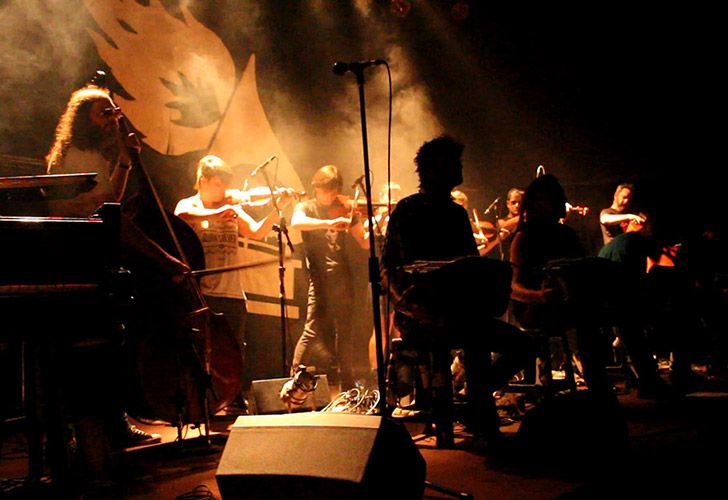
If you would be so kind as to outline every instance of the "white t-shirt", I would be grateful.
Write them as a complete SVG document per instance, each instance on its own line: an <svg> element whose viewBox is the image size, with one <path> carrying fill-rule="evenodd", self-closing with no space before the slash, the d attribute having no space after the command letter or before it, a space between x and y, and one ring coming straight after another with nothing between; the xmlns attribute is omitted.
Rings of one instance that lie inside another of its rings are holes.
<svg viewBox="0 0 728 500"><path fill-rule="evenodd" d="M58 200L51 200L48 202L51 216L68 217L89 217L105 202L111 202L115 201L110 179L112 169L116 162L109 161L102 156L100 152L93 150L84 151L72 146L66 152L62 161L62 166L60 170L54 170L49 173L54 174L88 173L93 172L97 173L95 186L90 190L79 194L72 199Z"/></svg>
<svg viewBox="0 0 728 500"><path fill-rule="evenodd" d="M239 264L238 255L238 223L234 220L222 220L214 216L209 219L200 219L190 224L202 243L207 269L235 265ZM246 300L245 294L241 282L240 271L228 271L221 273L205 276L200 280L201 292L205 295ZM195 208L205 208L198 194L181 200L180 200L175 209L175 215L189 212Z"/></svg>

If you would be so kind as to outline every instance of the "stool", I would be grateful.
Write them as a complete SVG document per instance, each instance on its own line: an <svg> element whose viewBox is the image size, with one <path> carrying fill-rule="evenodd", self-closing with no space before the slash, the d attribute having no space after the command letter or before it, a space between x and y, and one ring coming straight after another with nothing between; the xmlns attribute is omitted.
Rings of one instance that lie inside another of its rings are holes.
<svg viewBox="0 0 728 500"><path fill-rule="evenodd" d="M552 341L556 340L560 345L564 358L564 370L565 374L564 381L565 391L576 391L575 371L572 362L572 353L569 345L567 329L547 330L543 329L518 327L519 329L535 339L537 346L537 355L535 361L535 368L530 381L522 382L510 382L506 389L507 392L528 393L538 392L541 396L550 396L558 392L552 373Z"/></svg>
<svg viewBox="0 0 728 500"><path fill-rule="evenodd" d="M454 441L453 425L454 413L450 349L444 347L436 346L431 342L414 342L400 338L394 338L391 343L390 355L387 368L387 380L388 398L390 407L416 411L411 420L426 423L425 435L435 435L437 448L453 447ZM403 404L406 398L410 400Z"/></svg>

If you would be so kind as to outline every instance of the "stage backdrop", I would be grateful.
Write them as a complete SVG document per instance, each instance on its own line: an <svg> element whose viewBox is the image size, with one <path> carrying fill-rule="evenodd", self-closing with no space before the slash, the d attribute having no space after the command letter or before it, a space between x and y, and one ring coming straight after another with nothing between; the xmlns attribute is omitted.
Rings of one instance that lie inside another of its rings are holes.
<svg viewBox="0 0 728 500"><path fill-rule="evenodd" d="M465 189L472 208L482 210L513 186L526 186L540 165L563 181L572 204L592 207L591 217L574 222L592 253L599 249L597 211L610 204L613 187L622 180L660 185L667 179L684 189L683 178L667 174L687 166L694 184L710 190L709 163L700 160L707 138L694 124L702 122L690 110L710 108L710 88L694 78L712 60L710 23L685 12L663 12L659 23L651 9L605 10L598 14L545 4L509 13L473 0L298 0L0 0L0 173L39 172L53 138L54 127L71 92L91 79L97 69L108 72L117 100L143 140L143 159L168 209L193 192L195 162L206 153L218 154L233 165L239 187L261 185L262 176L250 177L251 170L274 153L278 159L266 168L275 184L306 190L313 171L330 162L342 168L346 188L363 171L359 97L353 74L333 75L332 62L386 59L390 64L392 83L391 148L389 135L389 79L384 65L365 70L365 93L374 188L386 182L388 165L406 195L418 189L412 159L421 143L445 131L465 143ZM277 265L243 272L243 283L250 297L253 377L281 375ZM300 333L305 295L305 277L299 250L286 264L285 286L293 342ZM248 262L277 255L276 239L261 242L240 241L241 259ZM718 197L701 193L701 203ZM362 316L370 314L362 302Z"/></svg>

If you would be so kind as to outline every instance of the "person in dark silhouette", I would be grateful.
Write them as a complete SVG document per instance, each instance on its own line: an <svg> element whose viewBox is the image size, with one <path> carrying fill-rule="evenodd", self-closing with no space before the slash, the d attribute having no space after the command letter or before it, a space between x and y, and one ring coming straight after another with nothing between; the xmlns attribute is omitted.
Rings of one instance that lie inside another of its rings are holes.
<svg viewBox="0 0 728 500"><path fill-rule="evenodd" d="M598 256L617 264L613 278L620 281L620 287L609 291L612 296L619 299L618 319L613 329L615 337L614 347L619 348L622 342L637 376L638 397L645 399L665 398L672 394L659 376L657 363L655 359L653 349L646 336L646 315L648 298L646 294L647 274L647 259L654 254L654 239L652 235L652 218L647 218L644 224L632 224L632 229L615 236L599 252Z"/></svg>
<svg viewBox="0 0 728 500"><path fill-rule="evenodd" d="M547 264L564 259L582 259L585 254L576 232L568 226L560 222L566 215L566 198L563 188L553 175L545 174L534 179L523 194L519 223L510 248L510 260L514 266L512 300L512 317L518 325L528 329L551 330L576 327L578 352L583 366L584 377L590 390L599 397L610 395L612 387L605 369L607 360L598 328L594 325L584 324L565 303L566 292L557 280L550 277L545 271Z"/></svg>
<svg viewBox="0 0 728 500"><path fill-rule="evenodd" d="M407 270L408 265L421 261L433 262L479 255L467 212L451 198L451 190L463 182L461 157L464 146L447 136L441 136L422 144L415 158L416 169L420 181L419 192L401 200L392 214L382 256L384 281L388 286L397 310L395 321L405 340L421 341L424 337L446 348L460 347L464 349L470 414L469 426L474 434L475 442L487 446L496 445L502 441L493 392L507 383L532 357L532 339L514 327L496 319L502 311L495 312L492 318L483 313L483 305L477 310L472 309L472 303L478 303L481 296L473 293L462 297L452 297L453 290L441 287L425 290L424 295L433 298L430 302L409 301L406 297L418 292L416 280ZM498 353L497 359L491 363L492 352ZM500 262L478 257L496 264ZM503 295L507 298L507 285Z"/></svg>

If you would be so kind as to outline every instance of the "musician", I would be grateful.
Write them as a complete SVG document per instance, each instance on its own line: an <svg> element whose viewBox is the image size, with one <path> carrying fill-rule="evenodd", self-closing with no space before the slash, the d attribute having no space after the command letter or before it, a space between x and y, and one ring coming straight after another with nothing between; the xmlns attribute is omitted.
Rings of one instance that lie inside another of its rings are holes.
<svg viewBox="0 0 728 500"><path fill-rule="evenodd" d="M400 198L401 192L401 187L399 183L392 181L382 185L378 193L378 203L385 205L375 209L374 222L374 233L376 237L382 239L386 234L389 218L389 206L394 207ZM365 229L368 229L368 224L365 224Z"/></svg>
<svg viewBox="0 0 728 500"><path fill-rule="evenodd" d="M642 215L631 213L633 202L634 185L627 183L623 183L618 185L614 192L613 199L611 206L600 211L600 223L603 239L603 244L606 245L616 236L625 232L629 223L641 224L645 222L645 218Z"/></svg>
<svg viewBox="0 0 728 500"><path fill-rule="evenodd" d="M352 260L353 250L369 248L361 219L357 215L352 216L341 195L342 177L335 165L325 165L317 170L312 179L314 198L296 204L290 227L301 230L309 278L309 290L306 320L304 330L295 347L292 362L292 375L300 364L308 365L314 360L326 368L332 368L338 360L341 387L347 389L354 386L354 366L360 363L366 364L366 336L360 347L353 331L353 314L366 314L365 310L355 311L352 306L351 289L356 277Z"/></svg>
<svg viewBox="0 0 728 500"><path fill-rule="evenodd" d="M390 208L394 209L400 198L402 189L400 184L391 180L390 182L381 185L378 195L378 203L385 205L375 210L374 241L376 242L378 253L381 254L387 230L390 217ZM400 335L393 326L392 318L394 314L389 295L383 294L380 299L382 346L384 346L384 359L387 359L387 337L396 338ZM369 366L371 370L376 370L376 348L375 331L372 329L368 347L369 359ZM365 223L365 229L368 229L368 224Z"/></svg>
<svg viewBox="0 0 728 500"><path fill-rule="evenodd" d="M382 258L384 280L394 297L395 304L400 303L403 293L414 283L403 267L417 260L437 261L479 255L467 212L451 198L451 190L463 182L461 157L464 147L448 136L442 136L422 144L414 159L420 182L419 192L401 200L392 214ZM412 317L421 319L409 319L401 312L397 312L397 321L405 338L429 335L451 347L464 347L469 401L472 417L470 424L477 443L489 446L501 442L502 438L499 428L499 420L492 393L503 385L531 359L531 342L528 336L513 327L494 318L482 317L481 311L447 310L440 311L437 318L428 318L429 311L417 309L417 304L412 304ZM438 301L454 290L433 290ZM498 357L491 365L491 352L499 353ZM427 324L439 324L431 330Z"/></svg>
<svg viewBox="0 0 728 500"><path fill-rule="evenodd" d="M549 281L543 269L550 262L561 259L577 259L586 256L575 230L560 222L566 215L566 197L562 187L554 175L544 174L534 179L524 193L520 210L520 220L510 248L510 261L514 264L512 290L512 316L519 325L526 328L543 330L560 329L577 326L577 342L587 384L594 394L607 398L611 392L611 384L608 380L605 368L604 346L599 345L598 329L579 325L567 309L563 307L565 291L555 283Z"/></svg>
<svg viewBox="0 0 728 500"><path fill-rule="evenodd" d="M229 189L233 174L232 169L224 160L214 155L207 155L200 159L197 166L195 186L197 193L178 202L174 212L192 227L203 245L206 267L213 268L238 265L238 236L263 240L271 231L277 219L275 208L259 221L255 221L240 205L242 192ZM206 302L212 311L223 313L231 328L242 353L245 348L246 296L242 287L240 271L234 270L206 276L201 279L200 286ZM281 190L277 200L278 207L283 210L292 197L292 190ZM244 401L241 395L228 411L233 412L237 406L243 411Z"/></svg>
<svg viewBox="0 0 728 500"><path fill-rule="evenodd" d="M493 247L488 245L489 242L482 229L473 219L469 218L473 235L476 241L479 255L484 255L490 251ZM451 194L453 201L464 208L468 212L468 197L463 191L456 189L451 192Z"/></svg>
<svg viewBox="0 0 728 500"><path fill-rule="evenodd" d="M640 224L633 230L617 235L599 251L598 256L616 263L621 274L619 298L623 308L621 321L612 329L615 337L614 346L624 345L638 378L638 398L643 399L663 398L671 394L659 376L657 362L653 355L654 350L648 341L645 330L648 315L647 272L647 262L649 257L654 254L654 239L652 221L646 222L644 225Z"/></svg>
<svg viewBox="0 0 728 500"><path fill-rule="evenodd" d="M48 201L50 215L65 217L86 217L92 215L105 202L120 202L124 196L131 167L130 148L140 149L139 142L133 134L123 137L119 127L120 109L115 106L107 89L88 84L72 94L56 128L54 143L46 158L48 174L60 174L96 172L96 185L90 190L79 194L73 198ZM127 217L121 217L121 235L122 246L134 253L154 262L176 281L180 281L189 268L150 239Z"/></svg>
<svg viewBox="0 0 728 500"><path fill-rule="evenodd" d="M506 207L508 212L504 218L498 219L498 226L501 231L511 235L515 232L517 226L520 219L520 208L524 192L521 188L512 187L507 193L506 202Z"/></svg>
<svg viewBox="0 0 728 500"><path fill-rule="evenodd" d="M68 354L72 368L64 385L70 400L70 411L73 415L81 462L89 478L98 479L109 473L110 454L109 446L118 448L160 441L159 435L151 435L130 424L123 410L123 387L120 354L121 348L110 333L112 329L111 320L98 311L88 311L88 317L76 326L82 336L94 337L94 341L81 346L74 346ZM130 149L141 147L133 135L124 137L119 129L120 110L115 106L107 89L90 85L73 92L56 128L54 143L46 158L48 174L96 172L96 184L92 189L73 198L49 201L49 215L67 217L89 217L105 202L120 202L124 196L131 166ZM139 229L130 218L122 215L120 231L122 250L150 261L173 281L179 282L189 270L188 266L166 252Z"/></svg>

